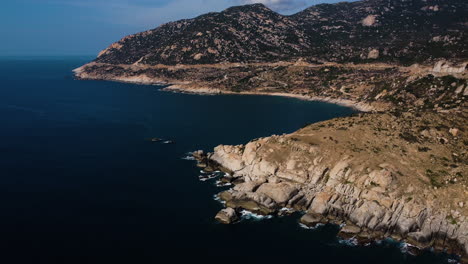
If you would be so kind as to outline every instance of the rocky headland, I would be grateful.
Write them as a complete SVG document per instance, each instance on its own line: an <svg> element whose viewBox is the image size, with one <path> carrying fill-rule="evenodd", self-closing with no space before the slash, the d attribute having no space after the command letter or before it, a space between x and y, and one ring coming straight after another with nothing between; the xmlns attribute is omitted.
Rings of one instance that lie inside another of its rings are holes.
<svg viewBox="0 0 468 264"><path fill-rule="evenodd" d="M148 31L125 37L101 52L95 60L75 70L77 79L108 80L148 84L167 84L166 91L206 94L258 94L297 97L301 99L326 101L357 108L362 114L309 125L289 135L278 135L254 140L244 145L234 146L219 145L212 153L194 152L195 157L206 171L221 170L228 174L221 179L234 187L217 195L227 206L215 218L224 224L236 222L242 209L264 215L283 214L287 212L305 212L300 222L309 226L327 222L345 225L339 233L344 237L355 237L365 241L387 237L406 241L419 247L431 247L460 254L465 262L468 255L468 136L467 108L468 86L468 3L464 0L366 0L358 2L316 5L290 16L281 15L260 4L233 7L221 12L169 23Z"/></svg>
<svg viewBox="0 0 468 264"><path fill-rule="evenodd" d="M466 177L467 161L466 113L454 114L429 112L383 113L360 114L309 125L292 134L256 139L244 145L232 146L219 145L212 153L195 152L194 156L199 160L199 166L213 170L222 170L228 174L221 181L234 183L234 188L217 194L227 207L239 211L244 209L259 214L281 214L283 208L289 208L288 212L306 212L300 222L311 227L321 223L347 224L341 231L343 237L355 237L364 241L388 237L406 241L421 248L432 247L441 250L449 248L450 252L462 254L467 251L468 239L468 182ZM234 214L231 221L235 221L238 216Z"/></svg>

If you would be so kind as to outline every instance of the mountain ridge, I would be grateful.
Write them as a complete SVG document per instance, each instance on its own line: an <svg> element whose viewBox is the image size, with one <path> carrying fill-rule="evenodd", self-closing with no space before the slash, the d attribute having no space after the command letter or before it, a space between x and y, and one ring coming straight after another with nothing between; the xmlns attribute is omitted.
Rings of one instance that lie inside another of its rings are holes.
<svg viewBox="0 0 468 264"><path fill-rule="evenodd" d="M164 24L154 29L126 37L110 46L95 61L100 63L127 64L139 63L151 65L202 64L238 62L244 63L290 61L301 59L308 61L356 62L379 61L402 63L423 63L437 58L468 59L468 39L466 30L468 10L468 4L461 0L454 0L450 2L438 0L412 0L408 1L396 0L367 0L363 1L316 5L292 15L282 15L260 4L231 7L221 12L208 13L192 19L185 19ZM375 40L385 42L385 45L375 42Z"/></svg>

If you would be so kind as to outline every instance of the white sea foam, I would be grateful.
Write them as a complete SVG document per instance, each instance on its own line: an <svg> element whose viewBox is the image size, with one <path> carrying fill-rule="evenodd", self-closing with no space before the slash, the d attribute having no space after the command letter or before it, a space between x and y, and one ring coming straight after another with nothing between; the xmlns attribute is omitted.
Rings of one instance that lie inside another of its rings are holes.
<svg viewBox="0 0 468 264"><path fill-rule="evenodd" d="M219 181L216 181L215 185L218 187L225 187L232 186L232 183L225 183L221 181L217 180Z"/></svg>
<svg viewBox="0 0 468 264"><path fill-rule="evenodd" d="M189 155L181 158L184 160L193 161L197 160L192 156Z"/></svg>
<svg viewBox="0 0 468 264"><path fill-rule="evenodd" d="M227 203L223 200L221 199L220 199L218 195L214 195L213 198L214 200L224 205L225 204Z"/></svg>
<svg viewBox="0 0 468 264"><path fill-rule="evenodd" d="M322 226L325 226L323 225L325 224L319 223L312 227L306 225L302 223L299 223L299 226L304 229L310 230L314 230Z"/></svg>
<svg viewBox="0 0 468 264"><path fill-rule="evenodd" d="M241 213L241 218L247 220L254 220L258 221L266 219L270 219L274 216L268 215L262 215L256 214L247 210L242 210Z"/></svg>
<svg viewBox="0 0 468 264"><path fill-rule="evenodd" d="M299 223L299 226L304 229L312 230L318 228L316 226L314 227L310 227L302 223Z"/></svg>
<svg viewBox="0 0 468 264"><path fill-rule="evenodd" d="M289 208L283 207L285 208L281 208L278 213L278 216L283 217L283 216L287 216L293 213L294 211L294 209L290 208Z"/></svg>
<svg viewBox="0 0 468 264"><path fill-rule="evenodd" d="M418 249L420 248L416 246L406 242L401 242L399 245L399 247L402 253L410 254L411 255L416 255L409 249L413 248Z"/></svg>
<svg viewBox="0 0 468 264"><path fill-rule="evenodd" d="M403 242L399 244L400 251L403 253L408 253L408 248L410 245L410 244Z"/></svg>
<svg viewBox="0 0 468 264"><path fill-rule="evenodd" d="M203 175L199 175L199 180L205 182L203 181L207 181L218 177L220 175L214 174L201 174Z"/></svg>
<svg viewBox="0 0 468 264"><path fill-rule="evenodd" d="M283 212L290 212L295 211L291 208L283 207L285 208L282 208L278 211Z"/></svg>
<svg viewBox="0 0 468 264"><path fill-rule="evenodd" d="M359 244L358 241L355 237L352 237L352 238L344 240L339 240L339 243L342 244L349 246L357 246Z"/></svg>

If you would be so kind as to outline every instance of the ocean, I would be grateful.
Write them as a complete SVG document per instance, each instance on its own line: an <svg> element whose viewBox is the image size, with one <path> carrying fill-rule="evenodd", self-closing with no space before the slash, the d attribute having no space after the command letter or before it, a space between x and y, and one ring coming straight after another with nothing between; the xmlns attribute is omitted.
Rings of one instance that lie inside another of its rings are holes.
<svg viewBox="0 0 468 264"><path fill-rule="evenodd" d="M450 263L449 255L428 250L417 256L405 253L404 245L388 240L365 246L352 246L336 237L338 227L329 225L312 230L302 228L298 223L299 215L266 219L245 219L238 224L226 226L215 222L214 217L223 206L212 198L223 189L216 187L213 181L201 182L198 178L200 172L193 161L183 160L187 153L199 149L209 151L219 144L243 144L255 138L292 132L307 124L355 113L353 109L326 103L270 96L221 95L206 96L161 92L162 86L155 86L99 81L84 81L74 80L71 70L91 60L91 57L14 58L0 58L0 258L3 263L169 263L181 261L189 262L260 261L267 263L299 261L303 263ZM171 140L173 145L150 141L155 137Z"/></svg>

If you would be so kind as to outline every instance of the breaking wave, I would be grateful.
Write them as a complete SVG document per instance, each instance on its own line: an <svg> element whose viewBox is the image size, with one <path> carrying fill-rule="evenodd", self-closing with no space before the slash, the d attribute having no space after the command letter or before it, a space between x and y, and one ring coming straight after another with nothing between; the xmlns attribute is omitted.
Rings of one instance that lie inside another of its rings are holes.
<svg viewBox="0 0 468 264"><path fill-rule="evenodd" d="M266 219L270 219L274 217L270 215L262 215L256 214L247 210L242 210L241 213L241 218L245 220L254 220L258 221Z"/></svg>

